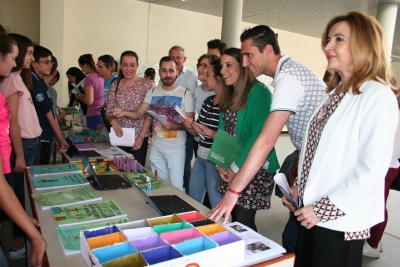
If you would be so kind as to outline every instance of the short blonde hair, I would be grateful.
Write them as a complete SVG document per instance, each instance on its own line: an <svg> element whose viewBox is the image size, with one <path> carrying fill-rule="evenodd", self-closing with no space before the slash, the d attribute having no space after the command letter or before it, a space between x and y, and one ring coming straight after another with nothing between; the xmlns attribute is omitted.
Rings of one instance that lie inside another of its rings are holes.
<svg viewBox="0 0 400 267"><path fill-rule="evenodd" d="M378 21L372 16L359 12L350 12L344 15L333 17L328 23L322 36L321 45L323 50L327 43L327 38L332 27L337 23L345 20L351 28L350 47L351 54L353 59L354 69L353 75L351 79L344 90L348 91L351 86L353 94L360 94L360 88L361 84L369 80L373 80L380 81L376 78L380 78L387 86L391 87L397 96L400 94L397 86L391 83L392 75L390 60L388 56L386 40L382 29ZM337 88L341 80L341 78L338 73L334 72L328 83L327 91L329 92Z"/></svg>

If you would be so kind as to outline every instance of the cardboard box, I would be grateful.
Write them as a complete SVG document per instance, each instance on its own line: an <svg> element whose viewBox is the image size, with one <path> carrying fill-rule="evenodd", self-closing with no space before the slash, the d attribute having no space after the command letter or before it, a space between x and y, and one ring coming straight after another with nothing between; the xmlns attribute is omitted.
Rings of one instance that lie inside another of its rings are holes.
<svg viewBox="0 0 400 267"><path fill-rule="evenodd" d="M168 267L198 267L207 266L229 267L244 262L245 242L238 236L221 228L217 223L208 225L207 235L182 218L183 217L195 222L207 219L194 212L192 214L186 213L179 217L180 214L155 218L118 225L114 228L104 227L80 232L81 254L88 266L100 267L115 266L128 266L132 267L139 266ZM93 247L93 239L101 240ZM155 232L154 228L163 229ZM105 244L101 248L99 244Z"/></svg>

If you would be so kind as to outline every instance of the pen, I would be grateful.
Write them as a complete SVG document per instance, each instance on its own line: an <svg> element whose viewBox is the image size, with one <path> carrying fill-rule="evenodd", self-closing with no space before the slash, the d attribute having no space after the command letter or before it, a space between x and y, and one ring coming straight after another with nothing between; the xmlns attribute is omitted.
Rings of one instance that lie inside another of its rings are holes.
<svg viewBox="0 0 400 267"><path fill-rule="evenodd" d="M205 140L205 138L202 134L198 133L199 137L203 140Z"/></svg>

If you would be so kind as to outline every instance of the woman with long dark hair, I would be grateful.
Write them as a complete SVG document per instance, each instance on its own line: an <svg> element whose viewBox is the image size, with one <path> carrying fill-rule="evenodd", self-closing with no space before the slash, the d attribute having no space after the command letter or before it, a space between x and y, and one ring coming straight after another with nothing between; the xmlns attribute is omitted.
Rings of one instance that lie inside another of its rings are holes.
<svg viewBox="0 0 400 267"><path fill-rule="evenodd" d="M40 225L35 219L34 224L27 215L21 205L11 188L4 178L3 170L5 166L3 163L3 168L0 168L0 207L11 219L16 224L26 233L31 241L32 247L30 257L30 262L35 266L41 266L43 257L46 250L46 242L33 224ZM0 84L3 82L5 77L9 76L13 68L17 66L15 61L18 55L18 47L16 41L12 39L9 35L0 32ZM9 145L9 150L11 153L11 143L8 135L8 131L10 116L10 110L6 108L8 105L7 100L0 93L0 115L0 123L2 131L0 133L2 146ZM4 257L0 257L0 266L8 266L8 264ZM2 161L0 156L0 163ZM4 153L0 153L1 156ZM23 56L25 59L25 54Z"/></svg>
<svg viewBox="0 0 400 267"><path fill-rule="evenodd" d="M273 176L279 167L275 149L273 149L266 159L266 162L254 177L252 181L240 192L235 191L229 187L231 182L246 158L252 146L260 133L265 122L268 116L272 101L272 95L269 89L263 84L252 78L248 69L242 66L242 57L239 49L235 48L229 48L222 53L221 60L221 74L228 89L223 91L219 102L220 114L220 119L219 128L238 138L239 143L243 148L237 159L225 170L218 166L218 170L222 180L220 186L219 191L224 194L235 194L240 196L232 212L232 221L237 221L251 228L256 231L255 219L256 211L270 208L270 200L274 185Z"/></svg>
<svg viewBox="0 0 400 267"><path fill-rule="evenodd" d="M81 101L77 100L75 96L71 91L75 88L72 84L78 85L81 81L85 79L86 75L78 68L76 67L72 67L67 70L66 75L68 79L68 87L70 99L69 103L66 107L74 107L79 104L80 104L82 110L83 116L83 120L85 121L84 125L86 126L87 105ZM79 88L81 94L84 94L83 88L81 89Z"/></svg>
<svg viewBox="0 0 400 267"><path fill-rule="evenodd" d="M24 184L22 172L25 170L27 165L39 164L41 139L40 137L42 132L35 108L31 99L31 95L26 85L32 86L32 77L29 72L30 68L30 63L34 61L33 54L33 44L31 40L24 36L17 34L9 34L17 42L19 53L16 59L16 65L8 77L5 77L3 83L0 84L0 91L7 100L11 113L9 132L12 145L12 150L7 158L3 153L3 166L6 162L11 168L2 169L8 182L13 185L13 189L21 204L24 204ZM24 235L19 228L14 226L14 240L10 254L10 258L17 258L22 257L25 251L24 242ZM2 143L0 150L9 149ZM24 79L20 76L24 74Z"/></svg>
<svg viewBox="0 0 400 267"><path fill-rule="evenodd" d="M136 74L138 67L138 57L136 53L132 51L126 51L121 54L120 61L120 69L119 73L120 81L114 81L110 88L106 112L106 116L117 136L121 136L124 134L122 128L135 128L135 142L132 147L119 147L128 153L132 153L137 160L144 166L145 165L148 143L147 133L150 126L150 119L147 115L137 120L134 120L127 117L117 118L119 119L114 118L111 111L116 108L119 108L123 110L136 110L143 101L146 94L152 87L151 82L147 79L138 77Z"/></svg>

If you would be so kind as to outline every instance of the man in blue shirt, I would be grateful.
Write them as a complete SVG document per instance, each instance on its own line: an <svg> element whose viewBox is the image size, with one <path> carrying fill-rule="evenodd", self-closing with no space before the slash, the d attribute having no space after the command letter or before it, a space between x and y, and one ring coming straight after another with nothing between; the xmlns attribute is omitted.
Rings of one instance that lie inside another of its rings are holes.
<svg viewBox="0 0 400 267"><path fill-rule="evenodd" d="M39 164L48 164L50 160L51 148L51 143L53 140L53 135L55 135L59 142L58 152L60 153L63 148L68 147L68 145L62 134L53 111L53 105L50 94L47 88L47 86L43 78L44 75L50 75L53 63L52 60L52 54L50 50L41 46L35 45L33 54L35 61L31 62L31 69L33 84L33 88L31 92L32 98L38 117L40 125L42 129L41 140L40 157Z"/></svg>

